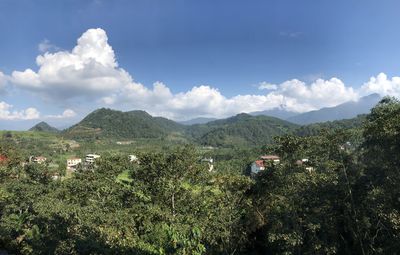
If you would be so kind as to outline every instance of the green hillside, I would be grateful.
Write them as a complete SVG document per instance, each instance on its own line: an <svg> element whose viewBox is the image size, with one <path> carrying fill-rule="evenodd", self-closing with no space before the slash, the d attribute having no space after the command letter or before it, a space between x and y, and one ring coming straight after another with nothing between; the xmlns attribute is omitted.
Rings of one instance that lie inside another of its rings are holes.
<svg viewBox="0 0 400 255"><path fill-rule="evenodd" d="M134 139L138 138L147 139L160 139L180 141L182 142L189 141L198 144L217 147L254 146L258 146L268 144L272 142L274 137L286 134L295 134L303 136L312 135L317 135L322 129L350 129L360 127L366 116L361 115L356 118L330 122L319 123L302 126L273 117L265 116L261 115L255 116L243 113L229 118L212 121L204 124L198 124L187 126L162 117L153 117L145 111L133 111L125 112L102 108L89 114L80 122L64 131L63 136L68 138L77 139Z"/></svg>
<svg viewBox="0 0 400 255"><path fill-rule="evenodd" d="M188 134L199 143L204 145L229 147L238 145L245 146L251 146L260 145L272 142L273 137L284 134L291 133L299 126L297 125L274 117L262 116L250 116L252 115L242 113L230 118L210 122L206 124L190 126L187 131Z"/></svg>
<svg viewBox="0 0 400 255"><path fill-rule="evenodd" d="M173 132L178 132L183 130L183 126L170 120L159 117L154 117L143 111L133 111L125 112L103 108L101 108L89 114L80 122L64 131L64 136L76 138L92 138L96 137L103 138L122 138L126 139L135 138L163 138Z"/></svg>
<svg viewBox="0 0 400 255"><path fill-rule="evenodd" d="M29 131L46 132L57 133L60 131L56 128L51 126L47 123L43 121L30 128Z"/></svg>
<svg viewBox="0 0 400 255"><path fill-rule="evenodd" d="M356 129L361 128L366 118L366 117L365 113L354 118L332 121L317 123L306 125L300 127L296 130L296 134L302 136L307 136L318 135L321 131L322 130L326 129L330 130L345 129Z"/></svg>

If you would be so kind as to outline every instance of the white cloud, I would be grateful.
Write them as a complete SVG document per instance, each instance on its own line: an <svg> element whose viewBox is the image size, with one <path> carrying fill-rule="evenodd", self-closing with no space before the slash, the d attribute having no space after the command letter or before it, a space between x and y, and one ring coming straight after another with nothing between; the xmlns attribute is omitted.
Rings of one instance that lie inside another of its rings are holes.
<svg viewBox="0 0 400 255"><path fill-rule="evenodd" d="M41 116L37 109L33 108L28 108L24 110L18 111L12 111L13 106L3 101L1 102L0 103L0 120L28 120L37 119Z"/></svg>
<svg viewBox="0 0 400 255"><path fill-rule="evenodd" d="M53 44L52 45L48 39L44 39L43 41L39 43L38 48L39 51L43 53L46 52L52 51L56 51L60 50L60 48Z"/></svg>
<svg viewBox="0 0 400 255"><path fill-rule="evenodd" d="M60 51L53 53L46 52L36 58L36 62L39 67L37 73L30 68L23 71L16 71L12 72L12 82L19 87L37 92L49 99L67 99L75 97L87 97L94 98L114 92L133 80L128 73L122 69L118 67L112 47L108 43L108 39L105 30L99 29L89 29L78 39L77 44L71 52L67 51Z"/></svg>
<svg viewBox="0 0 400 255"><path fill-rule="evenodd" d="M133 83L124 90L122 94L115 95L111 98L105 98L111 103L116 103L127 104L134 108L145 109L151 113L169 117L175 119L180 119L198 116L203 116L224 117L243 112L249 112L272 109L278 107L283 107L287 110L299 112L309 111L327 106L333 106L351 100L356 100L358 97L357 93L351 88L346 87L339 79L333 78L329 80L322 80L320 79L309 85L299 80L291 80L274 86L275 90L265 95L240 95L228 98L221 94L219 90L205 85L193 87L190 91L173 94L167 86L159 82L155 83L152 89L148 89L140 84Z"/></svg>
<svg viewBox="0 0 400 255"><path fill-rule="evenodd" d="M2 73L0 70L0 93L4 92L4 90L8 82L8 77Z"/></svg>
<svg viewBox="0 0 400 255"><path fill-rule="evenodd" d="M74 111L70 109L66 109L62 114L56 115L47 115L46 118L49 118L62 119L75 117L77 115Z"/></svg>
<svg viewBox="0 0 400 255"><path fill-rule="evenodd" d="M360 90L360 94L365 95L367 95L373 93L377 93L381 95L382 96L390 95L395 97L400 98L400 77L392 77L392 79L388 79L387 75L383 73L379 73L376 77L371 77L369 81L363 84L363 85Z"/></svg>
<svg viewBox="0 0 400 255"><path fill-rule="evenodd" d="M359 91L347 86L339 79L335 77L327 80L321 79L308 83L295 79L289 80L279 84L273 84L266 82L261 82L258 87L261 90L269 90L263 95L239 95L231 97L226 97L217 89L208 85L195 86L186 92L174 93L162 82L154 82L152 89L134 81L131 75L118 65L113 49L108 43L108 38L104 29L88 29L77 41L77 45L70 51L59 51L52 53L47 52L37 57L38 70L27 69L23 71L14 71L11 75L11 82L19 88L36 92L46 98L63 104L70 99L85 99L85 102L95 102L108 105L115 108L136 109L145 110L152 114L164 116L175 119L184 119L201 116L208 117L224 117L243 112L261 111L281 107L289 111L303 112L336 105L351 100L357 100L360 96L368 93L377 92L383 94L400 95L400 77L395 77L390 80L383 74L373 77ZM61 115L54 115L55 118L65 118L74 114L72 110ZM45 44L42 49L47 49Z"/></svg>
<svg viewBox="0 0 400 255"><path fill-rule="evenodd" d="M264 80L263 82L259 83L258 89L261 90L275 90L279 87L277 85L265 82Z"/></svg>
<svg viewBox="0 0 400 255"><path fill-rule="evenodd" d="M358 99L359 95L353 88L345 86L343 82L337 78L332 78L328 80L318 79L309 85L299 80L295 79L284 82L278 86L278 89L270 93L269 96L281 97L286 108L293 111L300 111L300 112L318 109L324 107L331 107L349 101Z"/></svg>

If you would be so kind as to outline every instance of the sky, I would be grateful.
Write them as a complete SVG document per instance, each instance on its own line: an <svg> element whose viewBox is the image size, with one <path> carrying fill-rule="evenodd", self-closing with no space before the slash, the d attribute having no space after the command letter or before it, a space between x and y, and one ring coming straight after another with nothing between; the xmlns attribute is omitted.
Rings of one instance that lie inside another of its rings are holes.
<svg viewBox="0 0 400 255"><path fill-rule="evenodd" d="M77 122L93 110L104 107L126 111L139 109L175 120L184 120L200 117L224 118L239 113L281 108L289 111L302 112L333 106L373 93L400 97L400 30L398 15L400 1L378 0L267 0L263 1L215 0L141 0L59 0L0 0L0 129L24 129L42 120L59 127L66 127Z"/></svg>

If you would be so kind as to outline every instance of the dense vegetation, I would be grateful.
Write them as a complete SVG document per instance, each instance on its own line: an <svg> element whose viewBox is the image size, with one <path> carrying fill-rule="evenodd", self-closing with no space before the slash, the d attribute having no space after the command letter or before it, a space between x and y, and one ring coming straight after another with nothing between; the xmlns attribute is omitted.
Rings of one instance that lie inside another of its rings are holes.
<svg viewBox="0 0 400 255"><path fill-rule="evenodd" d="M260 150L231 149L203 152L192 146L180 146L155 152L146 152L139 155L140 164L134 164L128 161L124 154L112 153L103 156L92 171L79 171L68 178L53 181L46 165L27 164L22 168L20 154L12 139L2 139L1 154L7 157L0 167L0 247L10 253L23 254L397 254L400 249L400 174L400 101L386 97L365 117L362 128L349 130L337 129L332 130L322 129L318 134L311 136L299 136L288 134L274 138L276 143L263 146ZM281 158L281 163L269 167L254 178L244 175L246 167L260 153L277 153ZM206 166L199 160L204 156L213 156L219 160L214 172L208 172ZM309 158L308 169L296 161L303 158Z"/></svg>
<svg viewBox="0 0 400 255"><path fill-rule="evenodd" d="M243 113L230 118L210 122L206 124L190 126L187 131L195 140L204 145L219 146L251 146L272 143L274 135L275 136L286 134L293 132L297 125L277 118L265 116L253 116Z"/></svg>

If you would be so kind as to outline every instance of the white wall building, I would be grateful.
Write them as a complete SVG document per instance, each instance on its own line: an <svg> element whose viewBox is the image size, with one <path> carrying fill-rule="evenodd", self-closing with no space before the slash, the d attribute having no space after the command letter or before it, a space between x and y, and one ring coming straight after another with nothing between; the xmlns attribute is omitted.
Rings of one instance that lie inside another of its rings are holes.
<svg viewBox="0 0 400 255"><path fill-rule="evenodd" d="M132 155L127 156L129 157L129 161L132 162L137 162L138 160L137 156L132 154Z"/></svg>
<svg viewBox="0 0 400 255"><path fill-rule="evenodd" d="M85 158L85 162L91 164L93 164L95 161L95 159L100 158L100 155L94 154L87 154Z"/></svg>
<svg viewBox="0 0 400 255"><path fill-rule="evenodd" d="M67 159L67 170L75 170L77 167L77 165L82 163L82 159L80 158L73 157L75 158L71 158Z"/></svg>

